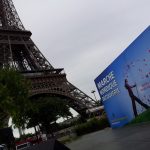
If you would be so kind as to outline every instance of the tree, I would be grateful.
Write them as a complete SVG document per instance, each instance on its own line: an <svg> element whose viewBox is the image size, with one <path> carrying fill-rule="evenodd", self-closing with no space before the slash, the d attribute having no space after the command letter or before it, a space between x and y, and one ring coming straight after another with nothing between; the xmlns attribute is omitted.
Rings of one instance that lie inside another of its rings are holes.
<svg viewBox="0 0 150 150"><path fill-rule="evenodd" d="M1 122L4 122L3 117L12 117L13 122L14 122L17 127L23 127L24 123L26 122L26 118L25 113L30 107L31 106L30 102L28 98L29 97L28 93L29 89L29 84L21 74L13 69L1 69L0 72L0 109L2 113L0 113L0 118ZM6 123L2 125L6 127Z"/></svg>
<svg viewBox="0 0 150 150"><path fill-rule="evenodd" d="M32 99L32 104L33 104L35 109L31 109L31 110L27 112L27 115L29 119L28 122L28 127L32 127L40 124L45 130L47 134L51 133L52 135L52 123L55 123L57 119L61 117L65 117L72 116L71 112L69 111L69 107L67 103L66 99L64 99L57 97L38 97L40 98Z"/></svg>

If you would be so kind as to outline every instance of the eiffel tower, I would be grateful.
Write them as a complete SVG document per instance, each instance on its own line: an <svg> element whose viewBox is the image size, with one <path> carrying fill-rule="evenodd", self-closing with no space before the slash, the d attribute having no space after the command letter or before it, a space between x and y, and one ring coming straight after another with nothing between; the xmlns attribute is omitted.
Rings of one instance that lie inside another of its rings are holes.
<svg viewBox="0 0 150 150"><path fill-rule="evenodd" d="M63 97L67 99L69 103L70 107L77 111L81 116L85 116L87 110L91 108L96 106L95 101L83 92L66 80L66 75L63 68L54 68L42 54L34 43L30 38L32 34L31 32L26 30L23 25L19 17L13 4L12 0L0 0L0 57L0 68L11 67L15 68L15 70L23 74L27 79L31 81L30 97L36 96L45 94L55 96Z"/></svg>

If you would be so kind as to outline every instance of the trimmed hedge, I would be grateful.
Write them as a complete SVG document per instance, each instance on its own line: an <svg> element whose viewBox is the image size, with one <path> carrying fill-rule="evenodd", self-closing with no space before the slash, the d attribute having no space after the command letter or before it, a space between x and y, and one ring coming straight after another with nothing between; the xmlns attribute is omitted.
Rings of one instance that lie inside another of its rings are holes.
<svg viewBox="0 0 150 150"><path fill-rule="evenodd" d="M80 124L75 127L75 131L78 136L79 136L92 132L104 129L104 128L109 127L109 125L108 121L106 117L102 117L104 118L98 119L94 118L89 121L85 123Z"/></svg>

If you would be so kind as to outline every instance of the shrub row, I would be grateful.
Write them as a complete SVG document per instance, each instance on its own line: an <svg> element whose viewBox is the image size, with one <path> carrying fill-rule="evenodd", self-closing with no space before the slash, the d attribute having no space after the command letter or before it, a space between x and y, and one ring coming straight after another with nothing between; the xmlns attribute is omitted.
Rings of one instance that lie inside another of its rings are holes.
<svg viewBox="0 0 150 150"><path fill-rule="evenodd" d="M104 129L104 128L109 127L109 125L108 121L106 117L99 119L94 118L89 121L85 123L80 124L75 127L75 131L78 136L79 136L92 132Z"/></svg>

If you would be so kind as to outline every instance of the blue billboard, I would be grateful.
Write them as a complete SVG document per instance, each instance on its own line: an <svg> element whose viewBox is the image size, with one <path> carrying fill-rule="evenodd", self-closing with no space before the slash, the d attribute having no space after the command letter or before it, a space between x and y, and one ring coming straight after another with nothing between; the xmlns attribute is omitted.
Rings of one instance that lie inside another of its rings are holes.
<svg viewBox="0 0 150 150"><path fill-rule="evenodd" d="M150 27L148 27L130 46L121 53L121 55L116 58L95 80L95 83L102 101L104 105L105 110L111 126L113 128L120 127L126 124L139 114L143 112L149 108L150 104Z"/></svg>

